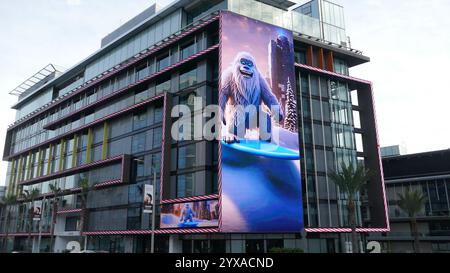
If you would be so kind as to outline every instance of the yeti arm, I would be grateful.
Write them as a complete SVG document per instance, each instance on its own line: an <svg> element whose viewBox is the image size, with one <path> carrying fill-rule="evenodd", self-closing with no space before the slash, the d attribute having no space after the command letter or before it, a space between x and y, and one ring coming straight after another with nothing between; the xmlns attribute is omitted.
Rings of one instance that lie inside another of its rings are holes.
<svg viewBox="0 0 450 273"><path fill-rule="evenodd" d="M284 118L284 116L282 108L278 100L272 91L265 79L261 77L260 81L261 83L261 97L263 102L268 108L272 110L271 107L278 107L279 111L279 117L281 122ZM276 113L272 113L272 115L274 114Z"/></svg>
<svg viewBox="0 0 450 273"><path fill-rule="evenodd" d="M221 85L223 86L219 91L219 103L221 114L222 121L226 126L225 110L228 99L230 97L231 93L230 91L231 77L224 77L223 81Z"/></svg>

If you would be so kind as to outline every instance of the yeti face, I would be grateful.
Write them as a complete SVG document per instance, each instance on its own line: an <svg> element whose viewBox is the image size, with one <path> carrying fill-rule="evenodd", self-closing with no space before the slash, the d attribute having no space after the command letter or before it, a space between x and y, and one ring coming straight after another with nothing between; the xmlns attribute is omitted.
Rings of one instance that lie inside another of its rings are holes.
<svg viewBox="0 0 450 273"><path fill-rule="evenodd" d="M240 65L239 70L241 74L244 78L249 79L253 78L254 72L254 65L253 61L246 58L241 58L240 61Z"/></svg>

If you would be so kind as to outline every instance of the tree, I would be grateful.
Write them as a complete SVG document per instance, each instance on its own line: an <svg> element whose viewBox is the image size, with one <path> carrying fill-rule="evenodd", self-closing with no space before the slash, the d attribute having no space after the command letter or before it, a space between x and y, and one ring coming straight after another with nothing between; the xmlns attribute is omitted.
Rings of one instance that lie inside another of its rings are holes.
<svg viewBox="0 0 450 273"><path fill-rule="evenodd" d="M50 235L51 233L50 242L50 248L52 253L54 249L53 243L54 245L54 240L55 236L54 233L57 217L58 206L59 202L59 198L62 194L63 192L61 188L57 187L57 186L56 182L55 184L50 184L49 187L53 195L52 206L52 215L51 224Z"/></svg>
<svg viewBox="0 0 450 273"><path fill-rule="evenodd" d="M350 224L352 232L352 248L354 253L359 253L359 246L356 230L356 205L355 201L358 199L358 194L363 188L370 177L370 173L362 164L358 164L356 168L351 164L347 166L346 164L342 164L340 172L333 171L329 173L329 177L338 187L341 192L347 195L348 220Z"/></svg>
<svg viewBox="0 0 450 273"><path fill-rule="evenodd" d="M3 248L6 253L7 251L9 232L9 220L11 215L10 208L12 206L16 204L17 202L17 196L13 195L9 195L5 197L4 202L5 214L6 212L4 228L5 233L5 237L3 243Z"/></svg>
<svg viewBox="0 0 450 273"><path fill-rule="evenodd" d="M39 190L35 188L30 191L26 190L24 190L22 195L25 201L29 201L31 205L29 209L28 216L28 225L27 230L28 228L28 233L27 244L30 251L31 252L32 252L31 235L33 227L34 204L34 202L40 194Z"/></svg>
<svg viewBox="0 0 450 273"><path fill-rule="evenodd" d="M83 178L85 179L80 180L81 194L80 192L81 203L81 207L80 228L80 234L82 234L87 230L88 218L88 214L89 212L87 206L87 200L89 192L94 189L93 185L91 188L88 178ZM87 241L87 237L85 237L84 251L85 250L86 250Z"/></svg>
<svg viewBox="0 0 450 273"><path fill-rule="evenodd" d="M288 79L286 94L287 98L286 103L286 112L285 125L284 123L285 129L286 129L294 133L298 131L297 122L298 121L297 114L297 104L294 91L293 90L291 84L290 79Z"/></svg>
<svg viewBox="0 0 450 273"><path fill-rule="evenodd" d="M398 194L399 199L398 204L401 210L408 214L410 220L411 232L414 239L414 249L417 254L421 252L420 246L418 229L417 222L417 215L422 209L425 203L427 197L418 191L413 191L407 190L404 195Z"/></svg>

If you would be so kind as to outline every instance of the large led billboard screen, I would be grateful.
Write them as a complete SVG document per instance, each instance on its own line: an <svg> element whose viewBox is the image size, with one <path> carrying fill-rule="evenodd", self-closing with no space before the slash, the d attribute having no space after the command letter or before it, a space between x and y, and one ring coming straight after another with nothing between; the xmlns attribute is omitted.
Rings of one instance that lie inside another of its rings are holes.
<svg viewBox="0 0 450 273"><path fill-rule="evenodd" d="M220 231L234 233L280 232L300 232L303 228L302 188L301 184L296 89L294 58L293 35L290 31L229 12L221 12L221 34L219 102L222 122L221 135L221 185L220 189L221 207Z"/></svg>
<svg viewBox="0 0 450 273"><path fill-rule="evenodd" d="M174 228L182 229L187 228L195 228L218 227L219 209L218 200L209 200L205 201L199 201L182 203L168 204L161 205L161 220L160 225L161 229Z"/></svg>

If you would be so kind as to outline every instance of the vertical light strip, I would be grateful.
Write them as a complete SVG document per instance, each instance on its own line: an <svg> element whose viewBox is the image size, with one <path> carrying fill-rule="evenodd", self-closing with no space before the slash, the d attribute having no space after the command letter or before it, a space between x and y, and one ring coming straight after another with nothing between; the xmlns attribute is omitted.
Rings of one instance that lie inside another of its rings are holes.
<svg viewBox="0 0 450 273"><path fill-rule="evenodd" d="M78 139L79 139L77 134L76 133L73 137L74 139L74 143L72 159L72 167L77 167L77 157L78 143Z"/></svg>
<svg viewBox="0 0 450 273"><path fill-rule="evenodd" d="M47 174L48 176L51 172L51 167L53 159L53 146L51 143L49 146L49 156L47 166Z"/></svg>
<svg viewBox="0 0 450 273"><path fill-rule="evenodd" d="M8 188L8 195L12 195L13 193L13 191L15 180L17 177L17 160L13 160L11 163L11 174L9 179Z"/></svg>
<svg viewBox="0 0 450 273"><path fill-rule="evenodd" d="M18 177L16 180L16 183L14 185L14 191L16 196L20 195L19 194L19 188L18 183L22 181L22 170L24 158L21 155L19 159Z"/></svg>
<svg viewBox="0 0 450 273"><path fill-rule="evenodd" d="M86 164L91 163L91 157L92 135L92 128L89 128L88 131L88 141L86 151Z"/></svg>
<svg viewBox="0 0 450 273"><path fill-rule="evenodd" d="M109 127L108 122L105 122L104 125L103 137L102 150L102 160L105 160L107 158L108 148L108 141L109 137L108 132L109 134Z"/></svg>
<svg viewBox="0 0 450 273"><path fill-rule="evenodd" d="M18 174L18 178L17 181L20 182L22 181L22 176L23 160L24 159L21 155L19 158Z"/></svg>
<svg viewBox="0 0 450 273"><path fill-rule="evenodd" d="M25 167L27 171L25 173L26 175L25 180L29 180L31 177L31 169L32 157L33 153L30 151L28 155L28 157L27 162Z"/></svg>
<svg viewBox="0 0 450 273"><path fill-rule="evenodd" d="M63 167L63 163L65 158L65 140L63 139L61 139L60 146L61 144L60 151L60 155L58 165L58 171L62 171L64 166Z"/></svg>
<svg viewBox="0 0 450 273"><path fill-rule="evenodd" d="M38 164L36 177L38 177L42 175L43 161L43 155L44 153L42 148L39 148L38 157Z"/></svg>

